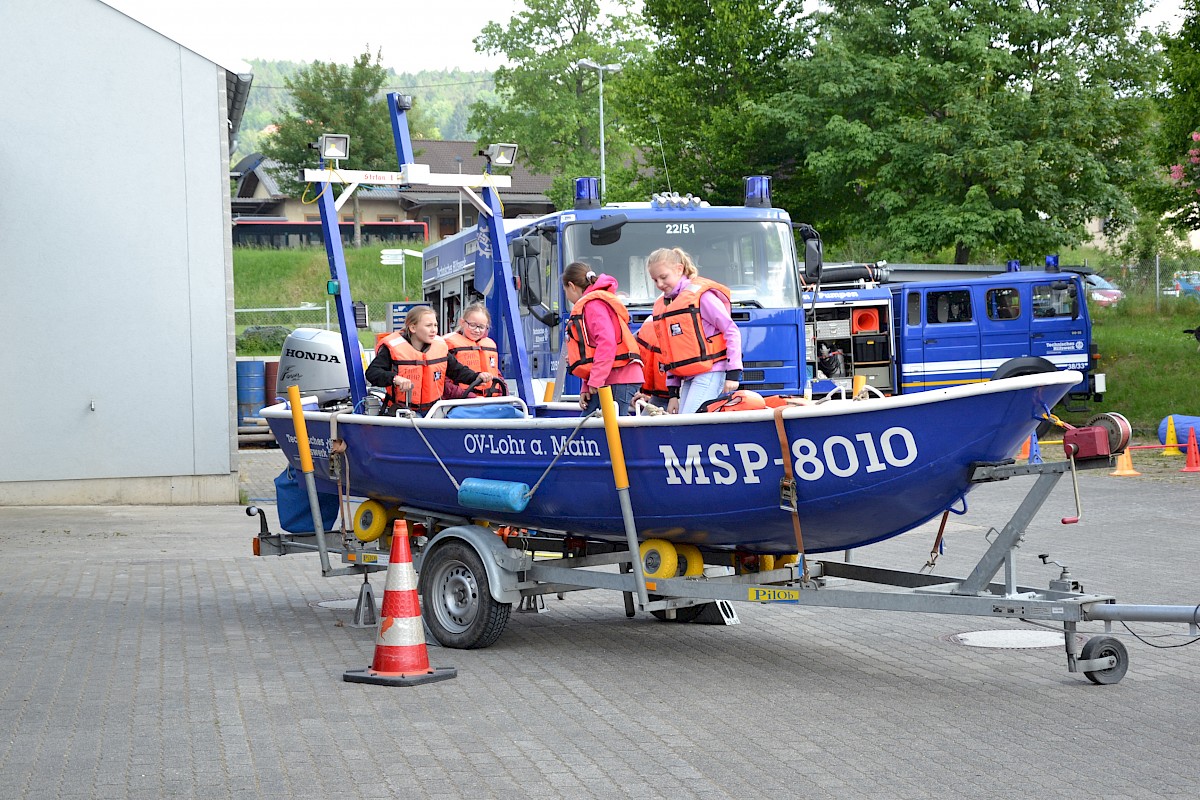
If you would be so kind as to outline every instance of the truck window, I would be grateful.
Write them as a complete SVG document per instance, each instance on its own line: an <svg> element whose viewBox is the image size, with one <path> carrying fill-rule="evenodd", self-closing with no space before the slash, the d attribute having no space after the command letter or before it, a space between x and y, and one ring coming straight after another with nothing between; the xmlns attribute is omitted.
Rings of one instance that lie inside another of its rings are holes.
<svg viewBox="0 0 1200 800"><path fill-rule="evenodd" d="M790 226L785 222L754 220L712 220L699 218L694 221L631 220L621 228L619 239L609 244L593 245L589 237L590 224L577 222L566 226L563 237L561 262L583 261L596 271L611 274L619 283L619 295L629 305L651 305L659 294L646 275L646 258L658 247L679 247L689 253L702 276L730 287L732 303L770 308L796 308L799 304L795 249Z"/></svg>
<svg viewBox="0 0 1200 800"><path fill-rule="evenodd" d="M988 290L986 297L986 306L989 319L996 320L1009 320L1019 318L1021 313L1019 292L1016 288L1007 287Z"/></svg>
<svg viewBox="0 0 1200 800"><path fill-rule="evenodd" d="M927 324L933 324L971 322L973 318L971 310L970 295L969 290L946 290L942 291L930 291L927 295Z"/></svg>
<svg viewBox="0 0 1200 800"><path fill-rule="evenodd" d="M920 299L920 292L912 291L907 294L907 325L916 326L921 324Z"/></svg>
<svg viewBox="0 0 1200 800"><path fill-rule="evenodd" d="M1069 290L1069 285L1060 280L1059 284L1064 284L1060 289L1054 284L1038 284L1033 287L1032 300L1033 316L1040 318L1069 317L1073 316L1072 302Z"/></svg>

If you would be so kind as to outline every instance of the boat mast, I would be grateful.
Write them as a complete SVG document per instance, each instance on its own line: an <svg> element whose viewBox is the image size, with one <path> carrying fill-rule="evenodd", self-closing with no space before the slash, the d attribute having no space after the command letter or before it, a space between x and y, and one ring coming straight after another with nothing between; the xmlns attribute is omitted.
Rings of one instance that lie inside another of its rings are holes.
<svg viewBox="0 0 1200 800"><path fill-rule="evenodd" d="M315 183L330 274L328 293L335 296L354 409L360 408L367 394L366 384L337 212L360 184L402 186L415 185L454 186L479 212L474 287L485 298L487 307L502 333L499 343L501 372L529 407L538 404L541 399L534 394L528 353L522 328L517 291L513 276L498 189L511 186L511 177L491 174L490 160L487 174L481 176L431 173L429 167L415 163L406 112L411 106L411 96L389 93L387 98L399 168L399 173L374 171L328 170L322 158L318 170L303 170L303 180ZM332 194L332 183L348 183L347 188L335 200ZM471 186L482 187L482 197L472 191Z"/></svg>

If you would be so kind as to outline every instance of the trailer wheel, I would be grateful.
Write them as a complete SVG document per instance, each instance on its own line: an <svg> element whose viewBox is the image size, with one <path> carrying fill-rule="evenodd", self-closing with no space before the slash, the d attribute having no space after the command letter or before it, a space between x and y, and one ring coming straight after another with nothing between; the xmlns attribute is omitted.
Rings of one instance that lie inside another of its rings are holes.
<svg viewBox="0 0 1200 800"><path fill-rule="evenodd" d="M678 568L678 553L675 546L671 542L661 539L648 539L639 546L639 554L642 561L643 572L647 578L663 579L676 577Z"/></svg>
<svg viewBox="0 0 1200 800"><path fill-rule="evenodd" d="M1021 357L1009 359L1000 365L989 380L997 380L1005 378L1024 376L1057 371L1055 365L1046 359L1039 357ZM1043 440L1054 426L1049 420L1043 420L1038 423L1035 433L1038 439Z"/></svg>
<svg viewBox="0 0 1200 800"><path fill-rule="evenodd" d="M1116 660L1115 665L1109 669L1092 671L1085 671L1085 676L1092 682L1099 685L1115 684L1123 678L1128 670L1129 660L1127 649L1121 641L1112 636L1098 636L1089 639L1084 644L1081 651L1081 658L1085 660L1113 656Z"/></svg>
<svg viewBox="0 0 1200 800"><path fill-rule="evenodd" d="M703 557L698 547L688 544L675 545L678 561L677 576L684 577L693 577L703 575L704 571Z"/></svg>
<svg viewBox="0 0 1200 800"><path fill-rule="evenodd" d="M479 556L473 547L459 540L449 540L440 545L425 557L418 583L423 616L432 634L442 646L460 649L475 649L490 646L500 637L509 618L512 604L497 602L490 594L487 573Z"/></svg>

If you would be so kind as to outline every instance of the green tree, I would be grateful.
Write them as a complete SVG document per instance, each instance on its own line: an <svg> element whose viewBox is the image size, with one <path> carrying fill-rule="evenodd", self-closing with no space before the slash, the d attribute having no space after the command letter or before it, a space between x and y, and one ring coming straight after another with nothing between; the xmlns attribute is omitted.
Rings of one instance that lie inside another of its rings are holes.
<svg viewBox="0 0 1200 800"><path fill-rule="evenodd" d="M791 149L782 148L782 136L751 110L754 104L786 89L786 74L782 66L799 55L811 39L800 0L645 0L644 13L655 43L644 57L630 67L624 79L623 113L632 134L646 156L646 184L660 191L669 187L681 192L702 193L710 202L740 204L743 194L742 177L751 174L785 175L795 169Z"/></svg>
<svg viewBox="0 0 1200 800"><path fill-rule="evenodd" d="M599 175L598 70L575 66L583 58L599 64L624 64L643 51L646 45L640 37L637 17L629 13L633 0L612 0L620 14L601 15L599 0L526 0L525 7L504 27L492 21L475 40L477 52L505 56L512 64L495 69L496 100L480 99L472 107L469 128L479 134L481 142L516 142L520 147L519 156L532 172L555 176L550 198L561 208L571 202L574 177ZM631 152L621 116L613 100L621 93L622 73L605 75L605 125L606 173L610 164L620 165L629 161ZM625 199L626 191L620 182L606 177L609 199Z"/></svg>
<svg viewBox="0 0 1200 800"><path fill-rule="evenodd" d="M1146 207L1163 216L1168 226L1180 233L1200 229L1200 199L1197 192L1199 185L1194 152L1200 145L1191 135L1200 129L1200 0L1183 0L1182 6L1186 14L1178 34L1163 36L1163 48L1166 61L1163 72L1163 91L1158 104L1161 120L1155 150L1158 164L1163 165L1158 181L1145 199Z"/></svg>
<svg viewBox="0 0 1200 800"><path fill-rule="evenodd" d="M350 155L340 165L349 169L368 170L396 170L398 166L386 100L382 91L390 73L380 64L380 52L373 55L368 51L358 56L350 66L316 61L302 68L284 82L291 95L293 104L276 120L274 131L260 140L262 153L280 165L274 172L283 191L301 197L306 188L299 178L301 169L316 167L316 153L309 147L324 133L337 133L350 135ZM355 246L361 246L361 219L357 199L354 195ZM415 107L410 114L410 128L416 137L422 130L420 112Z"/></svg>
<svg viewBox="0 0 1200 800"><path fill-rule="evenodd" d="M1150 170L1146 156L1150 99L1159 64L1152 35L1134 24L1145 5L1139 0L1048 0L1036 5L1017 0L829 0L811 57L795 63L787 79L791 88L772 98L762 111L804 159L808 174L827 200L820 222L837 236L883 236L901 250L930 254L953 247L955 263L967 263L974 253L1031 260L1083 240L1088 219L1109 219L1111 231L1134 218L1129 189Z"/></svg>

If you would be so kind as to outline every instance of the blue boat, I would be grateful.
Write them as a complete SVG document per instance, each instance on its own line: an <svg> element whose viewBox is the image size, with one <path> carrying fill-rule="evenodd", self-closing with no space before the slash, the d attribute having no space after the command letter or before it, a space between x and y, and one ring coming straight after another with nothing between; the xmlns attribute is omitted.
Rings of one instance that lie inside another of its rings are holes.
<svg viewBox="0 0 1200 800"><path fill-rule="evenodd" d="M971 488L972 465L1009 459L1042 418L1082 377L1076 371L1052 371L900 396L841 399L785 406L778 418L772 410L619 418L619 429L629 480L629 497L640 536L717 551L769 554L815 553L860 547L915 528L958 503ZM507 354L506 376L513 398L494 401L515 410L510 418L453 418L462 401L445 401L425 418L394 418L354 412L367 407L369 401L333 196L323 181L336 180L334 171L307 170L304 179L315 182L342 338L340 353L308 354L310 367L337 365L350 384L340 407L319 396L303 414L315 464L314 477L321 492L339 491L333 475L341 475L344 493L372 499L388 509L400 506L538 531L623 543L627 539L602 420L564 416L570 406L543 402L536 396L497 187L508 179L487 174L480 197L468 194L480 213L475 252L475 289L485 293L499 344ZM340 171L350 181L479 186L479 176L435 175L414 161L405 115L409 99L392 93L388 98L401 173ZM302 467L291 411L282 403L261 412L292 465ZM804 243L806 272L820 274L820 238L810 229ZM482 504L468 481L520 496ZM802 527L803 548L799 547L793 524L793 507ZM592 235L605 236L603 219L591 226ZM785 473L785 458L791 460L794 482Z"/></svg>
<svg viewBox="0 0 1200 800"><path fill-rule="evenodd" d="M865 399L833 399L819 404L786 406L781 415L795 477L796 503L806 553L853 549L897 535L920 525L959 502L970 491L971 465L1009 459L1034 429L1043 410L1054 405L1080 378L1079 373L1056 371L916 394ZM625 535L602 419L534 416L519 402L501 400L521 415L503 419L436 417L463 403L447 401L428 418L400 418L338 413L335 438L344 443L345 466L336 471L331 463L331 412L304 411L319 491L336 492L335 474L347 475L350 492L392 507L401 505L524 528L622 543ZM713 549L778 555L798 552L790 511L782 501L783 455L774 412L768 410L710 414L621 417L619 428L629 479L629 493L640 536ZM525 506L481 511L459 488L469 478L530 488ZM290 409L282 403L261 411L292 465L301 466Z"/></svg>

